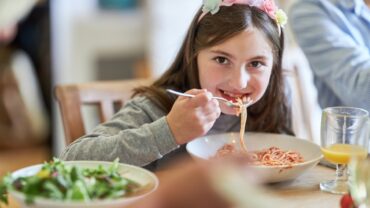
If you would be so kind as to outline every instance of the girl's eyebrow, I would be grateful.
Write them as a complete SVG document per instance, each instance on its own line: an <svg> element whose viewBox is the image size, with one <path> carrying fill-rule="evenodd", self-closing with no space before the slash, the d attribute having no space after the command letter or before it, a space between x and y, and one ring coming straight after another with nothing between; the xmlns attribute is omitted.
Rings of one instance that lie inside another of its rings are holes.
<svg viewBox="0 0 370 208"><path fill-rule="evenodd" d="M235 57L231 54L221 50L211 50L212 53L215 53L223 55L231 59L235 59ZM262 55L258 55L256 56L255 56L251 58L248 59L250 60L267 60L268 58L266 56Z"/></svg>
<svg viewBox="0 0 370 208"><path fill-rule="evenodd" d="M225 52L226 51L219 50L215 49L217 50L211 50L212 53L215 53L220 54L232 59L235 59L235 57L229 53Z"/></svg>
<svg viewBox="0 0 370 208"><path fill-rule="evenodd" d="M254 56L256 57L251 58L251 60L265 60L268 58L266 56L260 55L258 56Z"/></svg>

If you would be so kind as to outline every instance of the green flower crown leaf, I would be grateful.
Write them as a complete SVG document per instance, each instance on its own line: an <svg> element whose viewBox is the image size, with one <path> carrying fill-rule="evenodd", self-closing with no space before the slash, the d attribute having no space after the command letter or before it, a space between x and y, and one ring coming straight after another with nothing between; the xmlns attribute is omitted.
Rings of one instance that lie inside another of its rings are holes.
<svg viewBox="0 0 370 208"><path fill-rule="evenodd" d="M203 7L202 11L206 13L209 12L212 14L214 14L218 12L221 4L222 2L222 0L203 0Z"/></svg>

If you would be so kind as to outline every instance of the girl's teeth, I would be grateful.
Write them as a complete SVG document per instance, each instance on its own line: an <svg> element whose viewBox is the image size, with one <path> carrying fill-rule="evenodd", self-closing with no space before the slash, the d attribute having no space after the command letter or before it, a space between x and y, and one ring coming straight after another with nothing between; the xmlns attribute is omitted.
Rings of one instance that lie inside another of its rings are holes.
<svg viewBox="0 0 370 208"><path fill-rule="evenodd" d="M241 95L239 95L227 92L224 91L224 95L225 94L231 97L238 98L236 97L241 97Z"/></svg>

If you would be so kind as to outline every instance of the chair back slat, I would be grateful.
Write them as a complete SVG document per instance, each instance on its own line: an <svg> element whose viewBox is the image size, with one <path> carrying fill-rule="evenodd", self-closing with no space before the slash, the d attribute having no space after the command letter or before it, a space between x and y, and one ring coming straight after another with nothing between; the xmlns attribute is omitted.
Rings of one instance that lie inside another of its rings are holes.
<svg viewBox="0 0 370 208"><path fill-rule="evenodd" d="M65 87L61 86L56 86L56 96L60 107L60 111L62 115L62 119L64 131L66 136L66 143L70 143L74 137L84 134L85 128L83 124L81 108L81 104L80 100L77 86L70 85Z"/></svg>
<svg viewBox="0 0 370 208"><path fill-rule="evenodd" d="M114 101L110 100L104 100L106 101L102 101L99 106L100 121L103 122L105 122L112 117L115 112L114 111Z"/></svg>
<svg viewBox="0 0 370 208"><path fill-rule="evenodd" d="M133 89L140 86L146 86L152 83L152 80L148 79L131 79L133 80L113 81L100 81L85 83L75 84L57 85L55 88L56 97L59 104L64 128L65 138L66 144L69 144L86 133L82 114L81 110L83 105L96 105L99 109L100 122L105 122L111 118L115 112L114 107L116 103L122 104L131 98L132 92Z"/></svg>

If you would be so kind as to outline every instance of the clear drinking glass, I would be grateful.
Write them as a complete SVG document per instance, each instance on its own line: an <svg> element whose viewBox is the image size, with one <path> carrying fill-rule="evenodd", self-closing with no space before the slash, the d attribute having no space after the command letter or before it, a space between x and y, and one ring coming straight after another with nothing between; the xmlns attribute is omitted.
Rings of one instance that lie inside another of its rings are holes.
<svg viewBox="0 0 370 208"><path fill-rule="evenodd" d="M338 194L343 194L348 193L348 174L347 165L352 157L360 160L367 158L369 137L369 113L363 109L351 107L331 107L323 110L321 122L321 149L325 159L331 163L336 164L336 179L325 181L320 183L320 189L327 192Z"/></svg>
<svg viewBox="0 0 370 208"><path fill-rule="evenodd" d="M351 196L357 208L363 208L370 207L370 159L363 160L359 160L355 159L350 162L349 167L349 174L350 174L349 178L350 184L349 182Z"/></svg>

